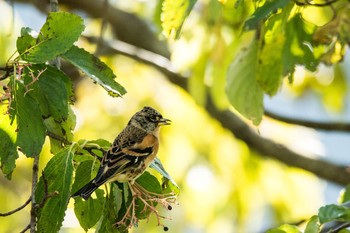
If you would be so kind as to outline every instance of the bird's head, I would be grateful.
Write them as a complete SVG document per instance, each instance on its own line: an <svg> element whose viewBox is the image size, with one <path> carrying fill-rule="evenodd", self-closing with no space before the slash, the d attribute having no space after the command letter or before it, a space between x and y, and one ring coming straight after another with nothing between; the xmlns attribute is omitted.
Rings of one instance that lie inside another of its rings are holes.
<svg viewBox="0 0 350 233"><path fill-rule="evenodd" d="M140 111L134 114L130 120L128 124L143 129L149 133L151 133L156 130L159 126L164 125L169 125L171 121L169 119L163 118L163 116L157 111L151 107L146 106Z"/></svg>

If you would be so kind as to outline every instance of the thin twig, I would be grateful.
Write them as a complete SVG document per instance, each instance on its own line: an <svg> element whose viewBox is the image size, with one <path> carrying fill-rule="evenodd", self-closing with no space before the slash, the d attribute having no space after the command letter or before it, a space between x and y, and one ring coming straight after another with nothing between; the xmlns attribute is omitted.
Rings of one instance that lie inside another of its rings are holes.
<svg viewBox="0 0 350 233"><path fill-rule="evenodd" d="M20 233L23 233L30 229L30 226L32 225L28 224Z"/></svg>
<svg viewBox="0 0 350 233"><path fill-rule="evenodd" d="M319 122L301 119L298 119L280 115L267 110L265 110L264 114L269 117L276 120L287 123L291 124L304 126L307 127L321 130L332 131L339 131L350 132L350 125L349 123L337 122Z"/></svg>
<svg viewBox="0 0 350 233"><path fill-rule="evenodd" d="M6 213L0 213L0 217L3 217L11 215L19 211L27 206L31 201L31 197L29 197L29 198L24 204L17 208L13 210Z"/></svg>

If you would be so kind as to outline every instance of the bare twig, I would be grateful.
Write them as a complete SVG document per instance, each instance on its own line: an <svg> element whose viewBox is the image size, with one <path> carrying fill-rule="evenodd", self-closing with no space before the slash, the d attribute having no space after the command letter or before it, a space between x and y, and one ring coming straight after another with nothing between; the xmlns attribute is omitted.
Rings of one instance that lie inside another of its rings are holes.
<svg viewBox="0 0 350 233"><path fill-rule="evenodd" d="M336 122L319 122L306 120L302 119L298 119L280 115L267 110L265 110L265 115L273 119L287 123L292 124L299 125L316 129L330 131L341 131L350 132L350 123Z"/></svg>
<svg viewBox="0 0 350 233"><path fill-rule="evenodd" d="M30 224L29 224L19 233L23 233L30 229Z"/></svg>
<svg viewBox="0 0 350 233"><path fill-rule="evenodd" d="M29 198L24 204L17 208L11 211L4 213L0 213L0 217L3 217L11 215L21 210L27 206L31 201L31 197L29 197Z"/></svg>

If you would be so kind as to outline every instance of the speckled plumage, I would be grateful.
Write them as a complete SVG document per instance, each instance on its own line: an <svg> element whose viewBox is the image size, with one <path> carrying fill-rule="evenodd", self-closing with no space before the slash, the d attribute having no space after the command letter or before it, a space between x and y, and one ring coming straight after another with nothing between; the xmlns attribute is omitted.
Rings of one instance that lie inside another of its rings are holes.
<svg viewBox="0 0 350 233"><path fill-rule="evenodd" d="M163 118L159 112L150 107L144 107L142 110L134 114L127 125L117 137L103 158L98 172L95 178L79 190L72 195L72 197L80 196L86 199L100 186L105 183L114 181L123 182L130 182L132 183L141 175L154 159L158 151L159 146L159 142L158 138L160 126L169 124L170 120Z"/></svg>

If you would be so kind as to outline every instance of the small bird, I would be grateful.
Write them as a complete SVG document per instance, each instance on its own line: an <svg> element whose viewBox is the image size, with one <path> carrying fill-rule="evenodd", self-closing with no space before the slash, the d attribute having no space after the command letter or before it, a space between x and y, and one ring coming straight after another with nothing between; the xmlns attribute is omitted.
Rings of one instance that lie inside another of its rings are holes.
<svg viewBox="0 0 350 233"><path fill-rule="evenodd" d="M170 120L162 117L160 113L154 109L146 106L140 111L134 114L129 121L127 125L117 137L101 161L101 164L96 177L83 187L72 195L72 197L80 196L86 200L98 187L107 182L112 182L116 181L121 182L131 182L131 185L141 175L151 163L156 156L159 146L159 134L160 126L170 124Z"/></svg>

